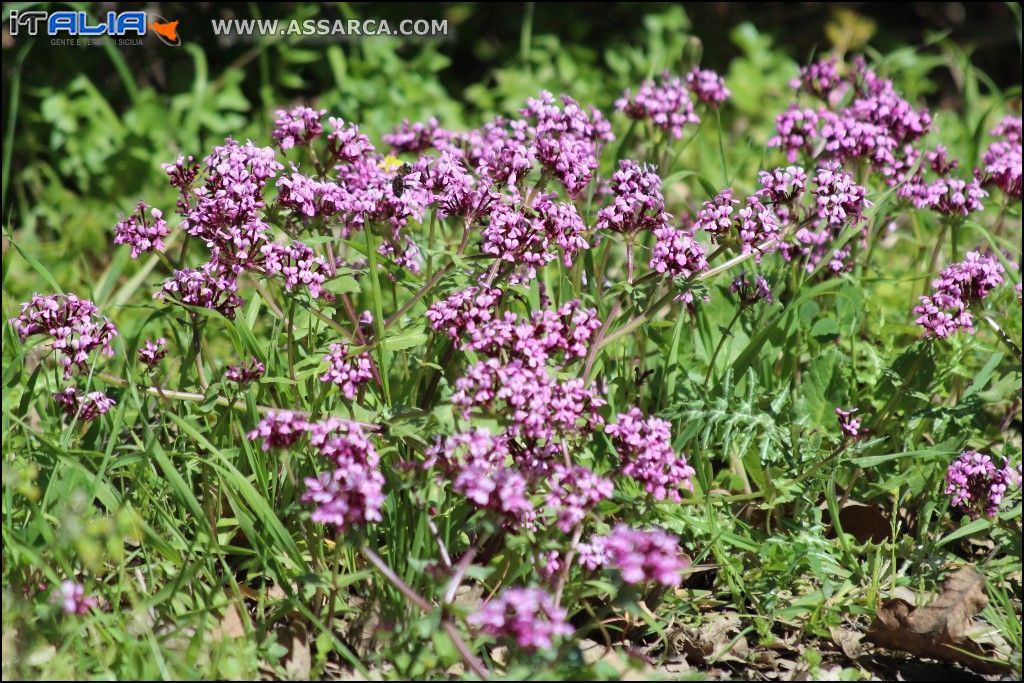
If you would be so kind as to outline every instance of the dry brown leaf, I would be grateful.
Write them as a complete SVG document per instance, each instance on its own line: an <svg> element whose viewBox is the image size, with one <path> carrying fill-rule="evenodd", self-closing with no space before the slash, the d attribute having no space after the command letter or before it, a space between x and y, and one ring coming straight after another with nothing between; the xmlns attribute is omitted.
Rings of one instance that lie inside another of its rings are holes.
<svg viewBox="0 0 1024 683"><path fill-rule="evenodd" d="M892 529L889 513L878 504L865 504L854 502L848 502L839 512L839 521L844 532L853 536L859 544L863 544L868 542L881 543L889 539Z"/></svg>
<svg viewBox="0 0 1024 683"><path fill-rule="evenodd" d="M699 627L682 627L673 638L676 649L685 654L688 664L701 666L720 661L744 661L749 652L749 647L745 637L736 635L740 632L740 619L736 613L719 613L710 615Z"/></svg>
<svg viewBox="0 0 1024 683"><path fill-rule="evenodd" d="M884 648L904 651L914 655L962 665L980 673L1001 673L1007 671L1008 666L978 658L989 656L979 644L969 639L966 634L973 624L973 618L987 603L982 576L971 567L963 567L949 576L942 585L940 594L931 604L916 609L908 602L898 598L885 601L878 611L877 617L864 638Z"/></svg>
<svg viewBox="0 0 1024 683"><path fill-rule="evenodd" d="M243 620L236 601L232 600L228 604L220 621L216 627L210 631L210 638L215 641L225 639L236 639L242 637L245 633L245 628Z"/></svg>
<svg viewBox="0 0 1024 683"><path fill-rule="evenodd" d="M305 625L297 620L290 620L279 625L276 629L277 642L288 649L287 654L280 660L289 680L308 680L311 669L312 662L309 633Z"/></svg>
<svg viewBox="0 0 1024 683"><path fill-rule="evenodd" d="M840 626L830 628L830 633L835 644L839 646L846 657L852 660L857 659L864 651L864 646L862 643L863 634Z"/></svg>

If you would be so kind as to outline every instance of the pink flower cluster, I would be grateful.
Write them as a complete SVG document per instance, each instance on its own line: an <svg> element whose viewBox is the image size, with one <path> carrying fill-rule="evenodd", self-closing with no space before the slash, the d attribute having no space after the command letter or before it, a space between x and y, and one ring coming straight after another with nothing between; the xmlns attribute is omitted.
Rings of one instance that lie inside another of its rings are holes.
<svg viewBox="0 0 1024 683"><path fill-rule="evenodd" d="M532 526L536 515L527 491L528 483L525 477L511 464L508 438L504 436L495 437L486 429L478 428L467 432L462 432L442 439L438 436L433 446L427 449L426 467L439 463L446 474L451 477L453 490L464 496L479 508L492 511L500 515L513 527L522 528Z"/></svg>
<svg viewBox="0 0 1024 683"><path fill-rule="evenodd" d="M768 144L785 150L788 161L792 163L801 155L812 156L820 152L823 158L843 162L863 158L877 171L893 180L898 170L912 166L906 157L909 143L916 141L929 131L932 119L926 110L918 110L897 94L891 81L879 77L858 57L843 76L833 58L801 68L800 77L790 85L824 100L826 105L819 108L803 108L795 104L776 119L776 134ZM855 95L847 106L837 110L829 108L842 99L839 95L850 89Z"/></svg>
<svg viewBox="0 0 1024 683"><path fill-rule="evenodd" d="M427 122L419 122L411 123L407 120L403 120L400 126L391 132L382 136L384 143L390 146L393 154L404 153L418 154L431 149L439 149L446 146L453 139L454 134L442 128L435 117L431 117Z"/></svg>
<svg viewBox="0 0 1024 683"><path fill-rule="evenodd" d="M644 81L634 97L628 88L614 106L633 120L650 120L653 125L665 131L674 139L682 138L684 126L699 123L701 118L695 112L691 92L702 102L716 106L729 97L729 93L720 77L712 71L693 69L684 80L665 71L657 78Z"/></svg>
<svg viewBox="0 0 1024 683"><path fill-rule="evenodd" d="M308 288L310 296L315 298L320 297L322 286L325 280L326 261L309 247L297 240L286 246L275 242L261 246L261 251L265 258L263 267L268 276L279 276L283 278L285 290L290 292L300 284Z"/></svg>
<svg viewBox="0 0 1024 683"><path fill-rule="evenodd" d="M372 361L368 352L349 357L347 344L334 343L329 346L329 352L324 358L329 367L325 373L320 377L320 381L332 383L340 387L343 395L348 400L353 400L356 396L360 385L373 378Z"/></svg>
<svg viewBox="0 0 1024 683"><path fill-rule="evenodd" d="M260 379L264 374L266 370L265 365L255 357L252 357L247 364L239 365L229 365L226 369L224 376L227 381L243 386Z"/></svg>
<svg viewBox="0 0 1024 683"><path fill-rule="evenodd" d="M97 350L108 356L113 356L112 341L118 334L117 328L110 320L100 314L94 303L71 294L34 295L30 301L22 304L19 315L8 321L23 342L32 335L41 334L50 337L49 347L57 354L64 368L64 378L68 379L75 370L87 371L90 354Z"/></svg>
<svg viewBox="0 0 1024 683"><path fill-rule="evenodd" d="M54 601L60 603L64 614L72 614L83 615L87 614L98 605L98 601L95 597L85 595L85 589L83 585L71 580L64 580L61 584L58 593L54 594Z"/></svg>
<svg viewBox="0 0 1024 683"><path fill-rule="evenodd" d="M918 316L915 322L924 328L924 337L946 338L959 330L974 333L973 318L970 307L984 299L992 289L1003 283L1004 267L993 255L983 255L977 252L969 252L964 261L949 265L932 283L932 291L930 295L920 297L920 303L912 310Z"/></svg>
<svg viewBox="0 0 1024 683"><path fill-rule="evenodd" d="M495 357L475 363L469 367L463 377L457 380L451 403L462 410L463 419L469 419L473 408L479 408L504 417L511 434L548 443L556 438L576 435L593 429L603 422L598 410L605 402L596 389L588 386L579 378L560 381L552 378L545 367L530 367L519 359L505 364Z"/></svg>
<svg viewBox="0 0 1024 683"><path fill-rule="evenodd" d="M138 358L140 362L148 368L152 368L162 360L166 356L167 352L166 346L167 342L166 339L161 337L154 341L150 340L146 340L142 349L138 350Z"/></svg>
<svg viewBox="0 0 1024 683"><path fill-rule="evenodd" d="M299 106L289 110L277 110L272 137L279 145L282 150L287 150L293 147L308 144L323 132L322 119L327 112L323 109L315 110L305 106Z"/></svg>
<svg viewBox="0 0 1024 683"><path fill-rule="evenodd" d="M245 302L237 293L238 289L237 278L227 274L220 267L208 262L198 268L192 269L175 270L172 278L163 284L161 290L155 294L155 298L165 298L168 294L183 304L217 311L229 319L234 319L236 309Z"/></svg>
<svg viewBox="0 0 1024 683"><path fill-rule="evenodd" d="M309 427L309 423L301 413L289 411L272 411L267 413L247 436L251 440L262 439L262 450L267 451L273 448L281 449L291 447L305 434Z"/></svg>
<svg viewBox="0 0 1024 683"><path fill-rule="evenodd" d="M313 522L333 525L339 529L347 529L382 520L384 478L379 469L379 455L368 437L358 425L334 418L307 425L311 445L333 464L333 469L318 476L305 479L306 491L301 500L317 504L311 516Z"/></svg>
<svg viewBox="0 0 1024 683"><path fill-rule="evenodd" d="M746 272L742 272L733 281L730 287L730 292L736 294L742 306L750 306L761 301L772 303L774 298L768 281L761 275L750 277Z"/></svg>
<svg viewBox="0 0 1024 683"><path fill-rule="evenodd" d="M54 393L53 397L68 417L85 422L90 422L109 411L117 403L100 391L95 391L83 394L73 387L68 387L58 392Z"/></svg>
<svg viewBox="0 0 1024 683"><path fill-rule="evenodd" d="M599 230L610 230L628 235L647 230L652 231L669 226L670 216L665 210L661 179L652 166L629 160L622 160L612 177L611 184L614 199L612 203L599 211L595 227Z"/></svg>
<svg viewBox="0 0 1024 683"><path fill-rule="evenodd" d="M681 501L680 490L692 490L692 477L696 474L683 454L676 454L671 444L671 426L669 422L655 417L645 418L639 408L633 407L627 413L619 414L616 423L605 426L605 432L612 437L612 442L621 459L621 473L641 483L646 491L657 500L667 499Z"/></svg>
<svg viewBox="0 0 1024 683"><path fill-rule="evenodd" d="M848 410L837 407L835 411L841 431L845 438L854 439L860 435L861 425L861 420L854 416L858 409L854 408Z"/></svg>
<svg viewBox="0 0 1024 683"><path fill-rule="evenodd" d="M573 630L566 620L567 615L565 609L557 605L551 595L538 588L509 587L485 604L475 613L469 616L468 623L495 637L511 639L519 648L534 650L551 648L556 640L573 634Z"/></svg>
<svg viewBox="0 0 1024 683"><path fill-rule="evenodd" d="M167 225L160 210L156 208L150 208L151 219L146 216L146 204L140 201L134 214L124 217L117 223L114 243L119 245L124 244L129 245L131 249L130 257L134 259L144 253L155 251L163 251L165 247L163 240L168 234Z"/></svg>
<svg viewBox="0 0 1024 683"><path fill-rule="evenodd" d="M724 80L719 74L712 70L695 67L686 75L686 82L689 89L699 101L712 107L717 107L727 100L731 94L725 84Z"/></svg>
<svg viewBox="0 0 1024 683"><path fill-rule="evenodd" d="M990 132L994 135L1004 138L990 144L983 157L985 182L997 187L1008 197L1020 201L1022 194L1022 117L1006 116L995 129Z"/></svg>
<svg viewBox="0 0 1024 683"><path fill-rule="evenodd" d="M967 449L951 463L947 472L945 493L952 496L951 505L974 518L983 514L992 518L998 513L1002 500L1011 487L1021 487L1021 474L1020 467L1012 468L1006 460L1001 468L996 467L990 456Z"/></svg>
<svg viewBox="0 0 1024 683"><path fill-rule="evenodd" d="M611 498L615 487L611 481L597 475L587 467L556 464L550 479L550 490L546 499L547 509L556 515L558 528L564 533L569 533L585 519L587 512L603 500Z"/></svg>
<svg viewBox="0 0 1024 683"><path fill-rule="evenodd" d="M608 535L591 537L590 542L579 544L580 564L589 571L605 565L618 570L623 581L630 584L656 582L668 586L674 586L680 584L682 571L688 567L689 563L679 550L679 540L676 536L660 529L641 530L632 528L624 524L618 524Z"/></svg>
<svg viewBox="0 0 1024 683"><path fill-rule="evenodd" d="M544 172L552 175L562 183L570 197L578 197L591 180L598 166L598 157L604 144L614 139L610 124L596 108L591 107L589 112L583 109L577 102L567 95L561 95L561 107L550 92L542 91L537 98L529 99L525 108L520 111L521 116L531 124L533 154Z"/></svg>

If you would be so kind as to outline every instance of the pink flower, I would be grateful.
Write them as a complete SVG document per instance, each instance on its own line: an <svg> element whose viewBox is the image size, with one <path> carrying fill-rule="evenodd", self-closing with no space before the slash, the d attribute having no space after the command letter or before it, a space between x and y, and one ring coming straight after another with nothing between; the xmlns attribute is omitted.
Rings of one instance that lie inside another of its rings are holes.
<svg viewBox="0 0 1024 683"><path fill-rule="evenodd" d="M88 363L91 353L96 350L108 356L113 356L112 341L118 334L117 328L110 320L101 315L92 301L81 299L72 294L39 295L34 293L30 301L22 304L19 315L8 321L23 342L32 335L41 334L50 337L49 347L56 352L64 368L64 379L69 378L75 370L84 371L88 369Z"/></svg>
<svg viewBox="0 0 1024 683"><path fill-rule="evenodd" d="M52 395L54 399L62 408L68 417L86 422L90 422L109 411L117 403L102 392L96 391L83 394L73 387L68 387Z"/></svg>
<svg viewBox="0 0 1024 683"><path fill-rule="evenodd" d="M479 628L489 635L512 640L520 648L531 650L551 648L558 638L571 636L574 629L566 622L567 612L555 603L551 596L539 588L521 588L511 587L504 590L468 618L468 623Z"/></svg>
<svg viewBox="0 0 1024 683"><path fill-rule="evenodd" d="M861 420L853 416L858 410L855 408L847 410L837 407L835 410L841 431L846 438L853 439L859 437L861 426Z"/></svg>
<svg viewBox="0 0 1024 683"><path fill-rule="evenodd" d="M243 365L229 365L225 372L225 379L230 382L243 386L261 378L266 370L265 365L253 356L248 363Z"/></svg>
<svg viewBox="0 0 1024 683"><path fill-rule="evenodd" d="M348 345L335 343L329 346L330 352L323 358L329 365L327 371L320 377L321 381L335 384L341 388L343 396L349 400L353 400L356 396L360 385L373 378L371 356L367 353L362 353L348 358Z"/></svg>
<svg viewBox="0 0 1024 683"><path fill-rule="evenodd" d="M700 123L700 117L695 113L689 90L681 79L666 71L657 79L643 82L634 97L628 88L615 104L616 109L625 113L629 118L637 120L649 120L657 127L668 132L675 139L682 138L685 125ZM715 94L721 95L721 90Z"/></svg>
<svg viewBox="0 0 1024 683"><path fill-rule="evenodd" d="M716 107L729 98L731 93L726 86L723 78L714 71L695 67L686 75L686 83L690 90L700 102Z"/></svg>
<svg viewBox="0 0 1024 683"><path fill-rule="evenodd" d="M167 352L166 345L166 339L161 337L154 341L146 340L142 349L139 349L138 354L139 361L148 368L152 368L164 358Z"/></svg>
<svg viewBox="0 0 1024 683"><path fill-rule="evenodd" d="M299 413L288 411L272 411L267 413L247 436L250 440L263 439L262 450L267 451L273 448L291 448L307 430L308 424L305 418Z"/></svg>
<svg viewBox="0 0 1024 683"><path fill-rule="evenodd" d="M947 472L945 493L952 496L951 505L975 518L982 514L993 517L998 513L1002 499L1012 487L1021 487L1021 467L1013 468L1004 460L1003 468L997 468L990 457L967 449L951 463Z"/></svg>
<svg viewBox="0 0 1024 683"><path fill-rule="evenodd" d="M695 475L694 469L688 464L684 455L677 455L671 445L670 423L657 417L644 418L640 410L634 406L628 413L619 414L616 423L607 425L604 430L612 437L613 444L621 459L622 465L621 470L624 475L634 478L657 500L669 499L677 501L681 500L680 489L692 490L691 478Z"/></svg>
<svg viewBox="0 0 1024 683"><path fill-rule="evenodd" d="M305 106L299 106L289 110L277 110L275 126L271 137L278 143L283 151L298 145L306 145L322 133L323 129L321 121L327 110L315 110Z"/></svg>
<svg viewBox="0 0 1024 683"><path fill-rule="evenodd" d="M154 251L163 251L165 246L163 240L168 234L167 225L160 210L156 208L149 209L152 220L146 218L146 204L140 201L134 214L123 218L116 224L115 244L128 244L131 248L130 258L136 258L143 253Z"/></svg>
<svg viewBox="0 0 1024 683"><path fill-rule="evenodd" d="M668 586L678 585L681 580L681 573L690 563L680 554L678 537L660 529L640 530L619 523L609 534L592 540L585 552L581 551L581 561L588 570L604 565L618 570L623 581L630 584L656 582Z"/></svg>
<svg viewBox="0 0 1024 683"><path fill-rule="evenodd" d="M85 590L82 584L70 580L66 580L61 583L60 587L59 594L55 595L55 600L61 603L64 614L74 614L83 615L87 614L98 605L98 600L94 597L85 595Z"/></svg>

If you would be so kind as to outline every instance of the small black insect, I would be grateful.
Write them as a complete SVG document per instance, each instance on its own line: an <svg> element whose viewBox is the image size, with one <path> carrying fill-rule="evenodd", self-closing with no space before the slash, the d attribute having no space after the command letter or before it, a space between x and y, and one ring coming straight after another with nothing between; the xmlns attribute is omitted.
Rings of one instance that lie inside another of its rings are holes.
<svg viewBox="0 0 1024 683"><path fill-rule="evenodd" d="M394 196L398 198L402 196L405 190L404 178L412 172L412 166L408 163L403 163L392 181L392 188Z"/></svg>

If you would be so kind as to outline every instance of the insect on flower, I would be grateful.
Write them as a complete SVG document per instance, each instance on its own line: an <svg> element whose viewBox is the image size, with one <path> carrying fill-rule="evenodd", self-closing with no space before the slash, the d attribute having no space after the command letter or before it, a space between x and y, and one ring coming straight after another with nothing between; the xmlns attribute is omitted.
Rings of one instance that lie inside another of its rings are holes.
<svg viewBox="0 0 1024 683"><path fill-rule="evenodd" d="M403 194L405 190L405 177L411 173L413 169L409 163L403 163L392 182L392 190L395 197L400 198Z"/></svg>

